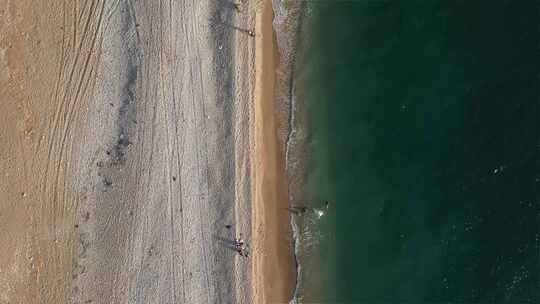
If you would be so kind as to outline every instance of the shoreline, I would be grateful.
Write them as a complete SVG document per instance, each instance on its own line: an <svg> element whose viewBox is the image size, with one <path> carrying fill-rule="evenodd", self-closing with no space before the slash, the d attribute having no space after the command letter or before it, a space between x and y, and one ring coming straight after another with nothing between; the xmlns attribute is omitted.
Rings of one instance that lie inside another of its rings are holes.
<svg viewBox="0 0 540 304"><path fill-rule="evenodd" d="M278 119L275 107L275 98L274 91L277 65L279 57L273 25L273 15L272 4L269 0L264 2L264 9L256 13L255 62L255 100L254 105L255 145L253 153L254 181L252 224L253 248L253 297L255 303L289 302L292 298L296 284L296 271L291 227L289 213L284 209L288 206L287 185L284 158L278 137Z"/></svg>
<svg viewBox="0 0 540 304"><path fill-rule="evenodd" d="M276 66L275 93L274 100L278 114L277 128L278 138L284 159L285 172L287 183L286 188L288 205L301 205L306 203L306 178L309 152L307 144L308 140L308 121L304 101L302 86L303 71L300 65L303 41L299 37L305 38L306 24L305 14L307 5L303 2L285 4L278 0L272 0L274 13L273 27L276 37L277 48L279 52L279 62ZM303 263L302 254L305 245L302 241L301 234L302 227L298 217L291 216L289 224L292 230L293 248L295 267L295 285L293 295L290 303L296 303L302 298L303 290Z"/></svg>

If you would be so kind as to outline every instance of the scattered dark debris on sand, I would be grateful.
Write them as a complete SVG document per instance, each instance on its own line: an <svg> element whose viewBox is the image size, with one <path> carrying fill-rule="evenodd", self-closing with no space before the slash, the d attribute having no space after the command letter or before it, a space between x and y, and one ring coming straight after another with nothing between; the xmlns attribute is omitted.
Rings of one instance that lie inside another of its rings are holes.
<svg viewBox="0 0 540 304"><path fill-rule="evenodd" d="M106 151L106 155L110 157L110 165L115 166L124 165L125 161L126 151L127 149L132 143L124 132L120 132L118 139L114 145L111 149Z"/></svg>

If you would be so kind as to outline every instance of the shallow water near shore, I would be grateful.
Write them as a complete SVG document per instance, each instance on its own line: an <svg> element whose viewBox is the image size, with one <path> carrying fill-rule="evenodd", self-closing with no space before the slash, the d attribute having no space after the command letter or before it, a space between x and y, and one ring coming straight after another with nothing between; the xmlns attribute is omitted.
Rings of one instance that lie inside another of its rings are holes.
<svg viewBox="0 0 540 304"><path fill-rule="evenodd" d="M310 45L304 45L304 56L298 66L302 76L303 97L309 118L309 161L306 190L308 197L317 202L327 199L332 203L328 214L316 221L304 220L300 241L313 252L299 252L303 270L300 303L540 303L539 279L540 221L539 192L539 114L538 10L535 1L505 1L435 1L399 2L379 1L337 2L311 2L308 6L312 23ZM316 246L305 245L311 240Z"/></svg>

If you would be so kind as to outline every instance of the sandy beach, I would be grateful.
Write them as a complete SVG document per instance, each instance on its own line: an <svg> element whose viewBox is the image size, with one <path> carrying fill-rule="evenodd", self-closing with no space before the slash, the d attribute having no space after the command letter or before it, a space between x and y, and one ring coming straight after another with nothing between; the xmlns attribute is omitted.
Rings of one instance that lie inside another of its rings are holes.
<svg viewBox="0 0 540 304"><path fill-rule="evenodd" d="M0 303L284 303L291 299L295 274L288 214L282 210L287 204L282 154L276 137L273 102L273 78L276 56L270 1L263 6L243 1L239 13L230 1L55 1L51 3L0 0L0 11L0 210ZM250 258L244 259L230 248L231 240L241 235L251 248Z"/></svg>
<svg viewBox="0 0 540 304"><path fill-rule="evenodd" d="M294 252L290 219L288 211L287 188L283 151L279 141L277 129L279 116L275 103L275 72L268 73L276 70L279 58L274 31L272 25L273 14L271 1L267 1L261 13L257 14L256 23L257 27L256 48L255 125L255 151L254 162L255 182L253 222L253 235L255 250L253 261L254 298L256 303L285 303L292 299L296 278L293 252Z"/></svg>

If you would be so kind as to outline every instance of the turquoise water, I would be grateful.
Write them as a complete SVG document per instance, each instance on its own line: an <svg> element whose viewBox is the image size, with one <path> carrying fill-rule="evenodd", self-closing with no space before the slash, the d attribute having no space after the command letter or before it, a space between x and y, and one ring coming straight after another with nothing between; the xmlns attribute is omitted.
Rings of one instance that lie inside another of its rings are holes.
<svg viewBox="0 0 540 304"><path fill-rule="evenodd" d="M303 69L308 75L304 85L308 110L311 122L309 143L311 152L308 189L312 197L331 200L332 205L328 215L321 224L324 235L319 246L322 278L306 277L304 303L540 303L540 250L539 153L540 149L539 74L539 5L537 1L366 1L323 1L310 3L314 25L311 31L314 36L304 56Z"/></svg>

